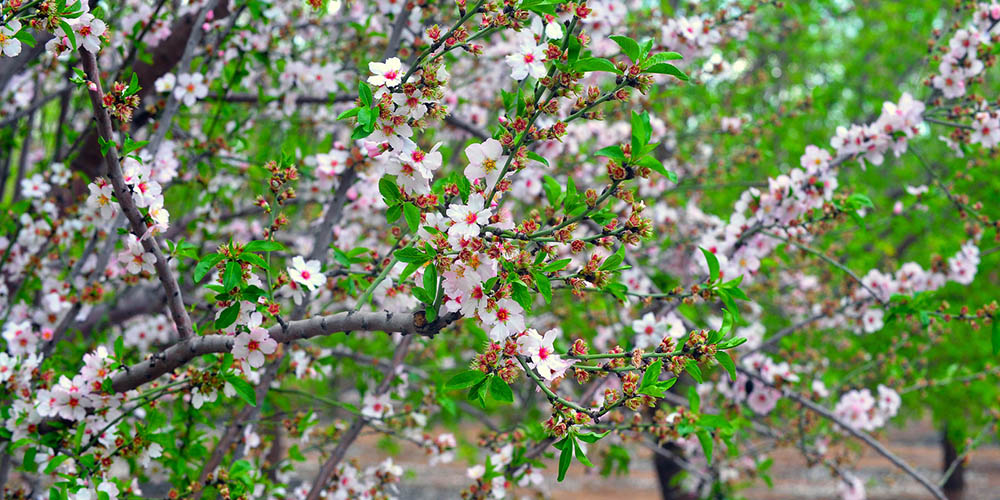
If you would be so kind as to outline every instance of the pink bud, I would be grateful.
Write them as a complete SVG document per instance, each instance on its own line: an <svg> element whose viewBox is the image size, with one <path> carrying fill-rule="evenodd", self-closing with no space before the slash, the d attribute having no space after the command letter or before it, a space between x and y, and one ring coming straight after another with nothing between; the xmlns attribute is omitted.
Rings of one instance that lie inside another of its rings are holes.
<svg viewBox="0 0 1000 500"><path fill-rule="evenodd" d="M205 31L209 31L210 29L210 24L207 22L202 25L202 30Z"/></svg>
<svg viewBox="0 0 1000 500"><path fill-rule="evenodd" d="M896 215L900 215L903 211L903 207L904 209L903 203L900 201L896 201L896 202L893 207L893 214Z"/></svg>
<svg viewBox="0 0 1000 500"><path fill-rule="evenodd" d="M207 11L206 20L210 21L214 19L214 11L210 10L208 12Z"/></svg>
<svg viewBox="0 0 1000 500"><path fill-rule="evenodd" d="M990 14L991 18L995 20L1000 18L1000 5L995 5L991 7Z"/></svg>
<svg viewBox="0 0 1000 500"><path fill-rule="evenodd" d="M97 90L97 86L95 82L88 82L88 87L90 91L92 91L96 92Z"/></svg>

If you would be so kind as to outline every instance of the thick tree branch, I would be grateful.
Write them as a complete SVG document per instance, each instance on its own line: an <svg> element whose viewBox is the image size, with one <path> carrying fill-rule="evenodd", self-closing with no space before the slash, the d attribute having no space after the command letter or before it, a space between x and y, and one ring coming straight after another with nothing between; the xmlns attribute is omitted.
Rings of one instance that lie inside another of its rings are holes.
<svg viewBox="0 0 1000 500"><path fill-rule="evenodd" d="M414 313L368 312L347 312L331 315L314 317L307 320L289 322L285 326L275 325L269 329L269 336L282 343L342 332L363 331L379 331L432 337L446 326L460 317L456 312L429 323L425 320L424 312ZM231 351L234 337L226 335L207 335L184 339L147 360L127 368L112 378L112 386L115 392L124 392L138 387L178 368L203 354L223 353Z"/></svg>
<svg viewBox="0 0 1000 500"><path fill-rule="evenodd" d="M95 55L81 47L80 53L85 73L93 86L89 93L97 124L98 133L106 143L111 144L103 158L107 172L113 186L115 195L122 210L131 225L131 231L142 243L144 250L153 254L156 260L154 267L165 292L169 309L179 335L182 339L193 336L193 327L185 307L176 278L174 276L155 236L146 237L147 226L132 197L130 189L124 180L115 143L110 115L103 106L103 97Z"/></svg>

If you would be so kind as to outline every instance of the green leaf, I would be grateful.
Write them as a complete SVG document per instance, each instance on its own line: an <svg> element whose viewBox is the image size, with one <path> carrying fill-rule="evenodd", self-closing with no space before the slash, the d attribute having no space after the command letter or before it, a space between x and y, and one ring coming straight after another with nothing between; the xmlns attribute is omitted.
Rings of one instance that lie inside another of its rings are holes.
<svg viewBox="0 0 1000 500"><path fill-rule="evenodd" d="M531 310L532 298L530 293L526 285L518 281L512 283L512 297L526 312Z"/></svg>
<svg viewBox="0 0 1000 500"><path fill-rule="evenodd" d="M467 394L467 400L477 402L482 408L486 408L486 397L488 386L486 377L485 377L471 387Z"/></svg>
<svg viewBox="0 0 1000 500"><path fill-rule="evenodd" d="M572 461L574 446L575 443L570 443L571 438L568 437L563 439L560 443L562 443L561 451L559 461L559 465L557 481L560 482L564 480L569 467Z"/></svg>
<svg viewBox="0 0 1000 500"><path fill-rule="evenodd" d="M254 240L245 245L243 249L244 252L281 251L285 250L285 246L281 243L276 241L260 240Z"/></svg>
<svg viewBox="0 0 1000 500"><path fill-rule="evenodd" d="M224 309L214 323L215 328L221 330L226 328L233 324L239 316L240 308L240 302L235 300L235 303Z"/></svg>
<svg viewBox="0 0 1000 500"><path fill-rule="evenodd" d="M490 396L496 401L504 403L513 403L513 392L509 385L499 376L495 375L491 378L489 392Z"/></svg>
<svg viewBox="0 0 1000 500"><path fill-rule="evenodd" d="M463 389L475 385L487 377L484 373L478 370L467 370L457 374L448 380L445 385L445 390L452 390Z"/></svg>
<svg viewBox="0 0 1000 500"><path fill-rule="evenodd" d="M555 179L547 175L543 177L543 188L550 205L558 208L562 195L562 187Z"/></svg>
<svg viewBox="0 0 1000 500"><path fill-rule="evenodd" d="M131 153L139 149L150 142L148 141L134 141L130 136L126 135L124 139L123 151L123 155L127 156ZM133 77L135 76L133 73Z"/></svg>
<svg viewBox="0 0 1000 500"><path fill-rule="evenodd" d="M672 60L682 59L684 57L682 55L676 52L663 52L654 55L645 60L641 65L643 69L653 66L657 64Z"/></svg>
<svg viewBox="0 0 1000 500"><path fill-rule="evenodd" d="M696 434L702 447L705 456L708 464L711 464L714 444L711 436L707 430L698 430Z"/></svg>
<svg viewBox="0 0 1000 500"><path fill-rule="evenodd" d="M397 204L389 207L386 212L386 218L388 223L391 223L399 219L402 214L403 209L402 204Z"/></svg>
<svg viewBox="0 0 1000 500"><path fill-rule="evenodd" d="M735 366L734 362L729 354L723 351L716 351L716 358L720 365L724 367L729 374L732 380L736 380Z"/></svg>
<svg viewBox="0 0 1000 500"><path fill-rule="evenodd" d="M618 250L612 255L608 257L600 267L599 270L604 271L617 269L621 265L624 260L624 244L619 246Z"/></svg>
<svg viewBox="0 0 1000 500"><path fill-rule="evenodd" d="M581 72L603 71L618 74L622 74L622 72L609 60L602 58L591 57L587 58L579 59L573 66L574 71Z"/></svg>
<svg viewBox="0 0 1000 500"><path fill-rule="evenodd" d="M74 51L78 50L74 31L70 25L64 19L60 19L59 24L63 31L65 35L69 40L72 47L73 47Z"/></svg>
<svg viewBox="0 0 1000 500"><path fill-rule="evenodd" d="M550 167L548 160L544 157L537 153L533 151L527 151L527 157L533 160L543 164L547 167Z"/></svg>
<svg viewBox="0 0 1000 500"><path fill-rule="evenodd" d="M265 260L259 255L255 253L248 253L244 252L238 256L239 260L249 263L257 267L266 270L270 270L269 266Z"/></svg>
<svg viewBox="0 0 1000 500"><path fill-rule="evenodd" d="M652 385L657 382L662 370L662 360L656 360L648 366L641 379L640 388L644 388Z"/></svg>
<svg viewBox="0 0 1000 500"><path fill-rule="evenodd" d="M358 115L362 108L355 107L345 111L339 114L336 118L337 121L343 120L349 118L354 117Z"/></svg>
<svg viewBox="0 0 1000 500"><path fill-rule="evenodd" d="M373 95L371 89L366 82L362 81L363 82L359 82L358 88L359 92L359 96L361 103L368 108L371 108L373 103Z"/></svg>
<svg viewBox="0 0 1000 500"><path fill-rule="evenodd" d="M701 251L705 257L708 265L709 271L709 278L710 282L718 281L719 277L719 271L720 267L719 262L716 256L711 252L703 248L699 247Z"/></svg>
<svg viewBox="0 0 1000 500"><path fill-rule="evenodd" d="M390 178L386 177L382 177L379 181L378 187L385 203L390 206L397 204L401 199L400 190L394 181Z"/></svg>
<svg viewBox="0 0 1000 500"><path fill-rule="evenodd" d="M734 324L734 316L732 312L727 309L723 309L723 321L721 326L718 330L720 334L724 336L729 333L732 329Z"/></svg>
<svg viewBox="0 0 1000 500"><path fill-rule="evenodd" d="M114 346L114 352L116 360L121 361L124 359L124 336L120 335L115 339Z"/></svg>
<svg viewBox="0 0 1000 500"><path fill-rule="evenodd" d="M703 376L699 367L696 362L689 362L685 364L685 368L696 382L700 383L699 384L704 382Z"/></svg>
<svg viewBox="0 0 1000 500"><path fill-rule="evenodd" d="M739 338L733 338L718 344L717 347L720 350L727 349L731 349L743 344L743 343L747 342L747 339L741 337Z"/></svg>
<svg viewBox="0 0 1000 500"><path fill-rule="evenodd" d="M593 467L594 465L585 454L580 446L578 441L574 439L573 442L576 457L578 461L582 464L587 467Z"/></svg>
<svg viewBox="0 0 1000 500"><path fill-rule="evenodd" d="M617 35L609 37L619 45L624 53L635 63L640 62L640 48L637 42L631 38L624 36Z"/></svg>
<svg viewBox="0 0 1000 500"><path fill-rule="evenodd" d="M852 207L856 209L863 208L873 208L875 207L871 199L867 196L863 194L858 193L854 193L848 197L847 201Z"/></svg>
<svg viewBox="0 0 1000 500"><path fill-rule="evenodd" d="M578 433L577 438L582 441L589 443L594 443L607 436L611 431L609 430L599 434L593 433Z"/></svg>
<svg viewBox="0 0 1000 500"><path fill-rule="evenodd" d="M433 298L429 296L429 292L420 287L412 287L411 291L415 298L416 298L422 303L429 305L433 304Z"/></svg>
<svg viewBox="0 0 1000 500"><path fill-rule="evenodd" d="M536 271L532 271L532 276L534 279L537 289L541 293L547 304L551 303L552 296L551 283L548 277L543 274Z"/></svg>
<svg viewBox="0 0 1000 500"><path fill-rule="evenodd" d="M664 165L658 159L651 155L646 155L634 163L640 166L646 167L662 175L672 182L677 183L678 179L677 174L672 171L666 169Z"/></svg>
<svg viewBox="0 0 1000 500"><path fill-rule="evenodd" d="M411 232L416 233L419 227L420 219L421 221L420 209L412 203L408 202L403 205L404 217Z"/></svg>
<svg viewBox="0 0 1000 500"><path fill-rule="evenodd" d="M241 459L233 463L229 471L229 478L238 478L249 473L252 469L252 465L246 460Z"/></svg>
<svg viewBox="0 0 1000 500"><path fill-rule="evenodd" d="M238 286L242 280L242 266L236 261L231 260L227 262L223 277L223 286L225 291L229 292L234 288Z"/></svg>
<svg viewBox="0 0 1000 500"><path fill-rule="evenodd" d="M567 258L566 259L562 259L551 262L541 269L544 272L556 272L565 268L573 259Z"/></svg>
<svg viewBox="0 0 1000 500"><path fill-rule="evenodd" d="M133 72L130 82L124 94L126 97L133 95L137 93L141 90L138 80L137 73Z"/></svg>
<svg viewBox="0 0 1000 500"><path fill-rule="evenodd" d="M226 381L231 384L239 397L252 406L257 407L256 394L253 386L235 374L230 373L225 375Z"/></svg>
<svg viewBox="0 0 1000 500"><path fill-rule="evenodd" d="M658 381L662 370L662 360L657 360L648 366L641 380L637 393L657 397L661 397L665 396L666 391L670 389L676 381L676 377L670 379L666 381Z"/></svg>
<svg viewBox="0 0 1000 500"><path fill-rule="evenodd" d="M635 155L650 142L651 136L651 130L650 117L648 112L644 111L640 114L632 110L630 119L632 128L631 143L633 154Z"/></svg>
<svg viewBox="0 0 1000 500"><path fill-rule="evenodd" d="M436 298L437 291L438 273L437 268L433 265L428 265L424 272L422 283L424 288L431 296L431 302L433 303Z"/></svg>
<svg viewBox="0 0 1000 500"><path fill-rule="evenodd" d="M620 163L623 163L627 160L622 150L620 145L613 145L601 149L596 152L594 156L602 156L607 157Z"/></svg>
<svg viewBox="0 0 1000 500"><path fill-rule="evenodd" d="M32 34L26 29L22 29L14 35L14 39L15 38L28 46L34 48L36 41Z"/></svg>
<svg viewBox="0 0 1000 500"><path fill-rule="evenodd" d="M677 78L683 81L689 81L690 77L670 63L659 63L645 69L646 74L647 73L668 74Z"/></svg>
<svg viewBox="0 0 1000 500"><path fill-rule="evenodd" d="M995 356L1000 353L1000 318L993 318L992 323L992 345L993 355Z"/></svg>
<svg viewBox="0 0 1000 500"><path fill-rule="evenodd" d="M395 252L394 255L399 262L421 264L430 260L430 256L421 250L411 247L406 247Z"/></svg>
<svg viewBox="0 0 1000 500"><path fill-rule="evenodd" d="M698 394L697 389L693 386L688 386L688 398L689 406L692 412L696 413L700 413L700 397Z"/></svg>
<svg viewBox="0 0 1000 500"><path fill-rule="evenodd" d="M51 474L64 462L71 457L65 455L57 455L55 458L51 459L44 470L44 474Z"/></svg>

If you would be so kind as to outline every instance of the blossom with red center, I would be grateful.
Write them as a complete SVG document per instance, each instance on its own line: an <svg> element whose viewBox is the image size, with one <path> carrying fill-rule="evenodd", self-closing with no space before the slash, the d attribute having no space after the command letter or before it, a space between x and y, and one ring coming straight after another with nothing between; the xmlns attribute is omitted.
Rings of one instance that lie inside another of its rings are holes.
<svg viewBox="0 0 1000 500"><path fill-rule="evenodd" d="M491 214L491 210L484 208L485 202L484 196L478 193L474 193L469 196L468 204L462 205L453 205L447 209L447 216L453 221L453 225L449 228L448 232L449 236L460 238L460 237L471 238L478 236L480 231L480 227L487 224Z"/></svg>
<svg viewBox="0 0 1000 500"><path fill-rule="evenodd" d="M511 77L517 80L523 80L529 75L537 79L545 76L547 72L544 62L546 45L536 44L534 35L527 31L522 31L517 42L517 47L514 53L507 55L505 59L507 64L511 67Z"/></svg>
<svg viewBox="0 0 1000 500"><path fill-rule="evenodd" d="M390 416L394 413L390 397L387 393L377 396L369 392L364 398L361 412L364 417L371 419L382 419Z"/></svg>
<svg viewBox="0 0 1000 500"><path fill-rule="evenodd" d="M379 86L393 87L401 84L402 70L402 64L399 58L393 57L388 59L383 63L373 61L369 63L369 70L374 74L367 79L368 84Z"/></svg>
<svg viewBox="0 0 1000 500"><path fill-rule="evenodd" d="M234 359L239 360L244 360L253 368L258 368L264 365L266 355L274 353L278 344L269 334L267 329L259 327L262 321L262 315L258 312L253 312L248 325L250 331L241 333L237 335L233 345L232 352Z"/></svg>
<svg viewBox="0 0 1000 500"><path fill-rule="evenodd" d="M326 283L326 276L320 272L321 263L317 260L311 260L307 262L300 256L297 256L292 259L292 266L287 268L290 278L310 290L314 290Z"/></svg>
<svg viewBox="0 0 1000 500"><path fill-rule="evenodd" d="M577 360L563 360L560 355L555 353L554 342L559 335L559 331L553 328L545 333L544 337L533 329L529 329L526 333L517 339L518 349L518 354L530 357L530 367L536 370L543 379L550 381L563 375L566 370L574 364Z"/></svg>
<svg viewBox="0 0 1000 500"><path fill-rule="evenodd" d="M484 323L492 326L490 333L490 339L496 342L501 342L511 334L519 333L524 330L525 326L524 319L524 310L518 303L513 300L504 298L496 302L496 306L481 313L480 316Z"/></svg>

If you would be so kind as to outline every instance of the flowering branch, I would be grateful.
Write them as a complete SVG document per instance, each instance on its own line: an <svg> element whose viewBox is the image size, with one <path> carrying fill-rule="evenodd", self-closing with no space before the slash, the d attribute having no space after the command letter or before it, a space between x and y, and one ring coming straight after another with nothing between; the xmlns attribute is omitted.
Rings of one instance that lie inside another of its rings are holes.
<svg viewBox="0 0 1000 500"><path fill-rule="evenodd" d="M190 338L194 333L190 318L186 310L177 281L174 276L155 236L147 233L148 229L144 217L137 207L123 176L109 113L103 106L104 96L101 86L95 55L82 46L79 51L84 70L90 83L89 95L97 123L98 134L109 146L104 156L105 167L112 184L116 197L131 226L131 231L141 242L143 248L155 257L154 265L159 279L163 286L171 315L181 339Z"/></svg>

